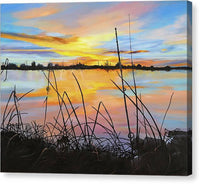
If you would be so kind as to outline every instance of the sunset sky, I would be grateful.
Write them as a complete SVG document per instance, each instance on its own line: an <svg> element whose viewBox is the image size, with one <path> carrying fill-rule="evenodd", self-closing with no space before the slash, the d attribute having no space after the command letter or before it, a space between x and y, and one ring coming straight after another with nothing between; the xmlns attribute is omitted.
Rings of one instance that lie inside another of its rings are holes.
<svg viewBox="0 0 200 184"><path fill-rule="evenodd" d="M129 13L131 17L131 30L133 54L135 64L162 66L168 65L175 66L180 66L191 65L191 60L187 60L187 45L188 47L188 54L191 55L191 38L189 35L187 41L187 32L191 33L191 10L187 8L187 1L175 1L155 2L151 2L120 2L84 3L28 4L5 4L1 5L1 61L4 62L6 58L9 58L10 62L18 64L26 63L30 64L33 60L37 62L45 65L49 62L57 63L67 65L79 62L92 65L97 63L104 64L107 59L113 65L117 63L116 46L114 28L117 27L118 31L121 54L124 64L130 64L129 42L128 27L129 23L128 18Z"/></svg>

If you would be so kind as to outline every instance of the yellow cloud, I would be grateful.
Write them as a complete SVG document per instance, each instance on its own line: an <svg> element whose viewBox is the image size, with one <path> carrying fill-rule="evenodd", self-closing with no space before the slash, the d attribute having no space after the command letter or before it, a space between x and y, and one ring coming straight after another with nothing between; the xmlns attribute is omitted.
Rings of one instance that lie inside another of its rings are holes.
<svg viewBox="0 0 200 184"><path fill-rule="evenodd" d="M187 44L188 40L187 42L187 39L181 39L183 40L170 41L166 42L166 44L173 45L186 44Z"/></svg>
<svg viewBox="0 0 200 184"><path fill-rule="evenodd" d="M3 39L4 38L23 41L32 43L33 44L44 47L49 47L54 52L64 56L65 56L86 57L89 62L89 58L91 61L104 60L116 60L116 56L109 56L98 54L103 52L104 54L105 50L101 48L96 48L96 46L98 46L102 44L102 42L112 40L114 36L111 34L101 34L93 35L85 37L72 37L62 38L43 35L34 35L20 34L2 33L1 35Z"/></svg>

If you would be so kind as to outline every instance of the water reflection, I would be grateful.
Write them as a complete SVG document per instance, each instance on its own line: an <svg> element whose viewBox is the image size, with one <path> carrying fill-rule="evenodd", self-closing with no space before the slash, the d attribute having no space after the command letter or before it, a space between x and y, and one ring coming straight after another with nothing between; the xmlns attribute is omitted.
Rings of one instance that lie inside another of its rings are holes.
<svg viewBox="0 0 200 184"><path fill-rule="evenodd" d="M66 91L75 107L81 107L76 111L80 119L84 118L80 92L73 76L72 72L75 74L82 88L86 105L87 116L94 120L95 116L95 111L92 106L97 107L99 102L102 101L105 105L110 113L115 124L117 130L125 134L127 130L123 102L122 93L118 90L116 88L111 81L112 78L120 86L121 82L116 70L107 71L103 70L60 70L55 72L58 89L61 94ZM135 73L138 93L141 94L143 102L145 103L152 113L158 123L161 122L169 102L170 97L173 91L174 93L172 103L167 115L164 126L168 129L180 128L185 130L187 127L187 116L191 116L191 107L187 107L187 100L191 100L191 98L187 98L187 75L191 80L191 72L187 73L189 71L172 71L168 72L164 71L153 71L155 72L137 70ZM42 123L44 119L44 101L47 94L47 89L48 83L41 71L9 71L7 81L1 83L1 103L2 105L1 112L4 108L10 92L16 85L17 93L21 94L33 89L35 90L25 98L24 98L20 104L21 111L29 113L24 115L24 119L27 123L35 120L39 123ZM50 87L48 91L48 112L47 121L52 121L54 116L56 116L58 112L58 100L55 91ZM132 128L135 129L135 111L133 106L129 102L128 104ZM124 70L124 78L133 86L131 70ZM127 95L134 97L132 92L126 88ZM53 74L50 72L50 81L55 84L54 81ZM189 109L189 113L187 115L187 108ZM188 93L191 93L191 89L189 89ZM47 76L49 73L45 72Z"/></svg>

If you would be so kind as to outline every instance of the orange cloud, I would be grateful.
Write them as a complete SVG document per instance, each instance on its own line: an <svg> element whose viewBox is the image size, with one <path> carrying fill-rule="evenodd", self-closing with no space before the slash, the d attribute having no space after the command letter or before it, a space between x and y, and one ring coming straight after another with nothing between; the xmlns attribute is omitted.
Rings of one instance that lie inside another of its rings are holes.
<svg viewBox="0 0 200 184"><path fill-rule="evenodd" d="M22 34L10 33L6 33L2 32L1 34L2 38L4 38L23 41L34 43L40 44L45 43L51 44L49 43L56 44L66 44L68 43L77 41L78 37L73 37L65 38L55 37L43 35L32 35Z"/></svg>
<svg viewBox="0 0 200 184"><path fill-rule="evenodd" d="M58 6L58 4L47 4L43 6L38 8L34 8L23 11L17 12L13 14L14 16L15 17L19 19L31 19L35 18L44 17L54 14L55 14L61 11L61 6Z"/></svg>
<svg viewBox="0 0 200 184"><path fill-rule="evenodd" d="M138 50L134 51L120 51L120 53L127 54L132 54L130 53L134 54L139 53L150 52L147 50ZM117 51L105 51L107 52L103 52L106 54L117 54Z"/></svg>

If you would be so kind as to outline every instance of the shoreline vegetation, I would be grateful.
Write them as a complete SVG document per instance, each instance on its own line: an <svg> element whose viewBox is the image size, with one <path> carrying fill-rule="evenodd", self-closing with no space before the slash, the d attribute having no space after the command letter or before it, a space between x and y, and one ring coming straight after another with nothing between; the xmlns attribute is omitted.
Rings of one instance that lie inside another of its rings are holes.
<svg viewBox="0 0 200 184"><path fill-rule="evenodd" d="M115 155L112 150L105 147L90 146L86 145L80 149L69 150L69 149L66 141L63 141L65 137L58 139L57 142L53 142L42 136L41 132L39 132L40 126L35 126L30 135L25 135L28 131L25 132L21 130L17 133L14 127L1 130L1 172L51 173L62 173L97 174L112 174L135 175L182 175L184 176L192 174L192 164L191 160L192 156L191 130L187 132L179 131L170 131L170 135L166 136L173 141L170 143L157 147L153 144L151 139L140 140L140 144L141 155L132 159L131 157L119 156Z"/></svg>
<svg viewBox="0 0 200 184"><path fill-rule="evenodd" d="M50 63L46 66L44 66L41 64L37 64L34 62L31 63L31 65L22 64L19 66L13 63L10 63L6 62L6 63L1 65L1 69L2 71L5 70L67 70L74 69L72 70L85 69L83 70L92 69L96 69L113 70L120 69L120 66L118 62L116 65L109 65L107 61L105 64L106 65L87 65L80 63L79 63L75 65L64 66L56 64ZM168 71L175 70L192 70L192 67L185 66L179 67L165 66L161 67L151 66L143 66L139 64L135 65L123 65L121 64L122 69L126 69L143 70L159 71L160 70Z"/></svg>

